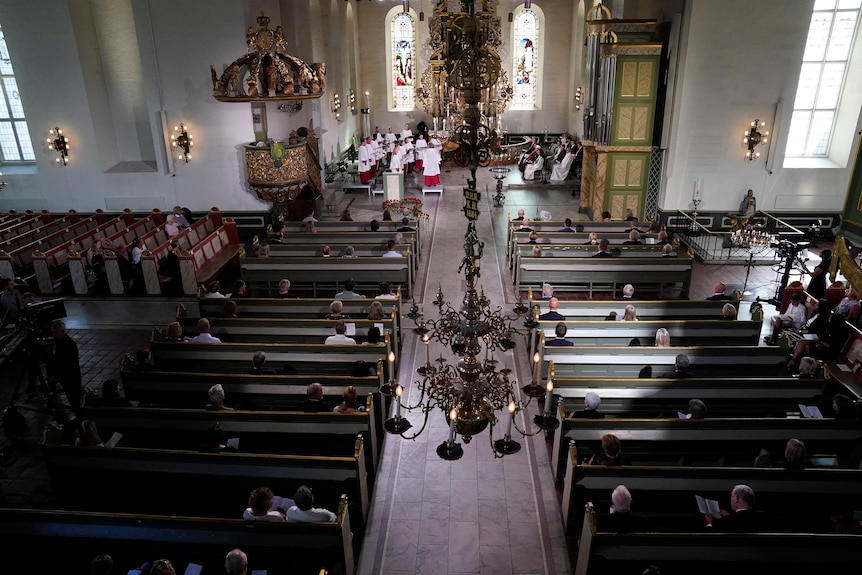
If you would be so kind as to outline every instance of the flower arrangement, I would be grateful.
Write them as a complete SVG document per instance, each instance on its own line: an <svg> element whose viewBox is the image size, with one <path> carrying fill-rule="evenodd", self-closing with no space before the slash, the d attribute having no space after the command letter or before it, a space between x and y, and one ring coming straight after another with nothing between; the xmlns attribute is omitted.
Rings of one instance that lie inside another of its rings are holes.
<svg viewBox="0 0 862 575"><path fill-rule="evenodd" d="M415 217L416 219L423 218L427 220L431 215L422 211L423 203L421 199L413 197L414 198L406 198L399 200L387 200L382 203L383 210L395 215L399 214L410 217Z"/></svg>

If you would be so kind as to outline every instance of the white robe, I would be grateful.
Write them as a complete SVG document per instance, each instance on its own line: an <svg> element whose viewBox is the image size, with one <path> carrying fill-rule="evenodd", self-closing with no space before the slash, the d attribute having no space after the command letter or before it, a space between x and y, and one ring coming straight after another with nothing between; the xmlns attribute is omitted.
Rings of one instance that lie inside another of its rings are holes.
<svg viewBox="0 0 862 575"><path fill-rule="evenodd" d="M393 172L402 172L403 168L404 160L403 149L399 148L398 150L393 152L390 161L390 170Z"/></svg>
<svg viewBox="0 0 862 575"><path fill-rule="evenodd" d="M544 164L544 158L540 155L534 163L530 163L526 165L523 178L526 180L533 180L537 172L541 173L542 168Z"/></svg>
<svg viewBox="0 0 862 575"><path fill-rule="evenodd" d="M359 164L358 166L359 172L365 172L371 169L372 160L370 158L371 145L367 144L362 144L359 148L359 155L358 153Z"/></svg>
<svg viewBox="0 0 862 575"><path fill-rule="evenodd" d="M412 131L408 129L405 129L401 131L400 136L399 136L401 140L403 140L408 137L413 137L413 135Z"/></svg>
<svg viewBox="0 0 862 575"><path fill-rule="evenodd" d="M387 133L385 136L386 151L389 153L393 152L397 139L394 133Z"/></svg>
<svg viewBox="0 0 862 575"><path fill-rule="evenodd" d="M424 154L428 147L427 140L421 139L415 143L417 160L424 161Z"/></svg>
<svg viewBox="0 0 862 575"><path fill-rule="evenodd" d="M406 142L402 144L402 155L404 163L412 163L415 161L414 148L414 144L410 142Z"/></svg>
<svg viewBox="0 0 862 575"><path fill-rule="evenodd" d="M423 176L434 176L440 174L440 167L441 159L440 152L438 147L429 147L425 150L424 159Z"/></svg>
<svg viewBox="0 0 862 575"><path fill-rule="evenodd" d="M563 158L562 162L553 164L552 173L550 177L551 181L562 181L567 178L574 160L574 154L568 152Z"/></svg>
<svg viewBox="0 0 862 575"><path fill-rule="evenodd" d="M372 161L376 162L383 158L385 154L384 153L382 143L382 138L381 140L372 142Z"/></svg>

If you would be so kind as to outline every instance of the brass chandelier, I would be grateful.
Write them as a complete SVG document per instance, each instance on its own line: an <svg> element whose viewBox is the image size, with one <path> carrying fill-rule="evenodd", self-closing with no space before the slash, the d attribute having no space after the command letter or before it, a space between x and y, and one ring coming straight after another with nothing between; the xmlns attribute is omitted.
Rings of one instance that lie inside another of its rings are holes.
<svg viewBox="0 0 862 575"><path fill-rule="evenodd" d="M412 405L403 403L403 389L395 382L390 368L390 382L381 388L382 393L393 397L396 405L395 416L385 422L386 431L413 440L424 431L431 415L439 410L449 423L449 438L437 447L437 455L446 460L458 460L463 454L463 448L455 441L458 434L466 444L476 435L490 428L489 439L495 456L499 457L519 451L521 445L512 439L512 427L525 436L534 434L515 425L515 414L528 406L533 397L545 396L544 413L533 418L539 429L552 429L559 425L552 408L552 382L545 390L537 382L538 366L534 366L533 382L522 389L529 398L526 403L519 400L516 394L517 383L509 378L510 368L499 369L492 353L509 351L516 346L514 335L521 334L512 324L526 309L522 304L515 308L516 317L507 317L476 287L484 245L478 238L475 225L480 195L476 188L476 169L490 153L490 148L497 137L496 131L481 123L482 115L478 107L482 94L500 78L500 57L488 45L494 36L484 33L472 0L461 0L461 12L447 12L449 1L440 2L434 16L446 12L445 25L441 30L443 65L447 87L458 93L463 106L458 110L464 123L455 128L454 139L467 156L471 176L464 191L466 205L464 210L468 221L465 235L464 255L457 273L463 272L466 280L466 292L458 309L444 300L441 287L433 304L439 308L439 318L425 321L415 304L408 315L417 321L417 333L421 333L426 347L426 363L417 371L423 378L414 382L420 393L418 401ZM432 365L429 347L432 340L447 348L458 358L452 363L441 355ZM508 410L507 431L502 439L494 441L493 427L501 422L497 412ZM419 431L411 432L412 424L402 414L402 409L423 414L423 422ZM486 0L480 0L484 9L490 9Z"/></svg>

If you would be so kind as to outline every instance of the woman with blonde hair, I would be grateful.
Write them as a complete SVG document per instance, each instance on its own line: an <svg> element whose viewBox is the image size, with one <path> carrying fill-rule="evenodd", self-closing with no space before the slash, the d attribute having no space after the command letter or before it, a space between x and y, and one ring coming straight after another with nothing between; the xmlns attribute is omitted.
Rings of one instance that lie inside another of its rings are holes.
<svg viewBox="0 0 862 575"><path fill-rule="evenodd" d="M638 321L636 312L636 308L632 304L628 304L625 308L623 318L622 316L622 321Z"/></svg>
<svg viewBox="0 0 862 575"><path fill-rule="evenodd" d="M369 309L367 315L367 319L376 321L383 320L385 316L383 306L381 302L375 300L370 304Z"/></svg>
<svg viewBox="0 0 862 575"><path fill-rule="evenodd" d="M657 329L655 339L655 347L670 347L670 335L667 329L662 327Z"/></svg>
<svg viewBox="0 0 862 575"><path fill-rule="evenodd" d="M586 244L584 245L595 245L599 242L598 236L596 232L590 232L588 237L588 241L584 243Z"/></svg>

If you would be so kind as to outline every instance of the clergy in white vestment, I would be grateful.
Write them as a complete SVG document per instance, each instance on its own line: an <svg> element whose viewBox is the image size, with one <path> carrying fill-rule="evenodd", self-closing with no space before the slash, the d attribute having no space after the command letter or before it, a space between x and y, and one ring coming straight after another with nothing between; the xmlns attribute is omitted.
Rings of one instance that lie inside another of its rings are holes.
<svg viewBox="0 0 862 575"><path fill-rule="evenodd" d="M364 140L360 146L358 156L359 162L358 169L360 173L360 181L364 184L368 183L373 176L372 167L373 167L372 148L371 138L370 136Z"/></svg>
<svg viewBox="0 0 862 575"><path fill-rule="evenodd" d="M418 171L423 169L424 154L428 146L428 142L424 139L424 135L420 133L417 140L415 145L416 149L416 164L415 166Z"/></svg>
<svg viewBox="0 0 862 575"><path fill-rule="evenodd" d="M552 168L551 181L563 181L567 178L574 160L574 149L569 152L565 153L562 162L553 162Z"/></svg>
<svg viewBox="0 0 862 575"><path fill-rule="evenodd" d="M541 173L542 167L543 169L545 159L542 155L538 155L538 156L534 162L526 163L523 178L525 180L533 180L536 173Z"/></svg>
<svg viewBox="0 0 862 575"><path fill-rule="evenodd" d="M425 187L436 186L440 184L440 168L441 158L439 145L433 144L437 139L432 139L431 144L426 150L424 156L424 162L423 171L425 182Z"/></svg>

